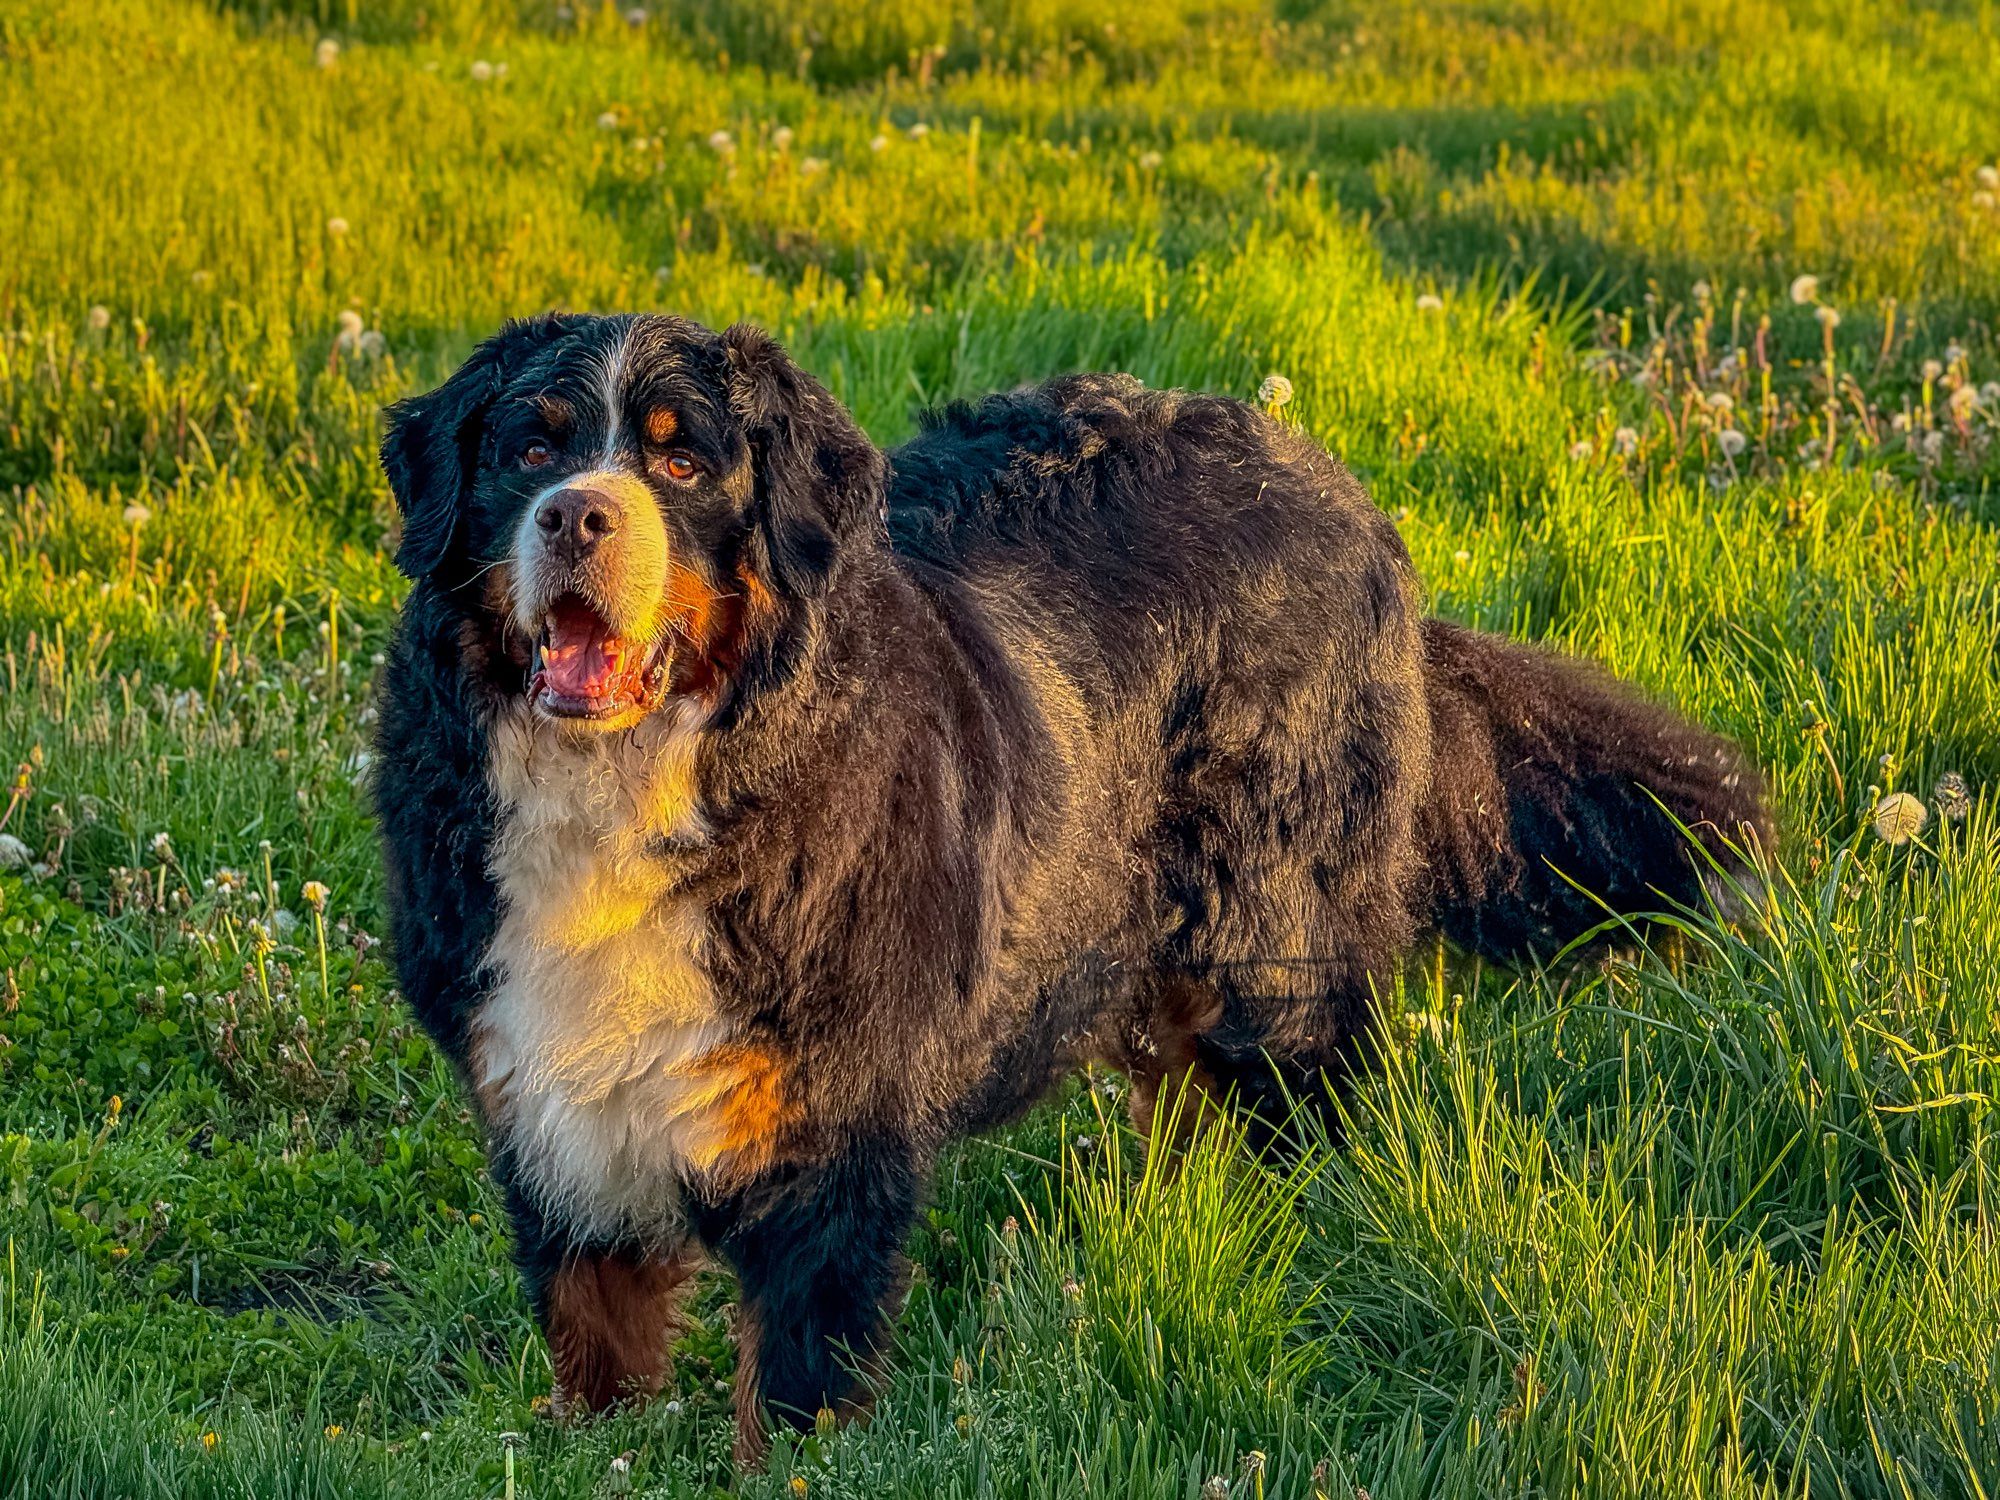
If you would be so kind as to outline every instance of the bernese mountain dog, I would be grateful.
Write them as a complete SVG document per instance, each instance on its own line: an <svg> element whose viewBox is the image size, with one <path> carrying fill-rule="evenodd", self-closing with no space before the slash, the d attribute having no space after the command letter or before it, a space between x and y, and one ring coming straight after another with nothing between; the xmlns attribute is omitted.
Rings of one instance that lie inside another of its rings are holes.
<svg viewBox="0 0 2000 1500"><path fill-rule="evenodd" d="M1186 1083L1236 1105L1261 1142L1282 1134L1290 1107L1324 1108L1357 1065L1400 958L1426 933L1502 961L1546 960L1614 914L1691 904L1772 834L1759 779L1732 745L1633 695L1585 665L1423 617L1420 587L1398 532L1344 467L1297 432L1240 402L1082 374L929 415L916 439L887 453L766 334L661 316L552 315L505 326L439 388L390 408L381 460L403 516L398 564L413 579L381 686L376 792L402 992L477 1100L527 1291L551 1352L557 1413L584 1413L658 1389L691 1273L712 1256L738 1275L737 1452L754 1462L770 1419L799 1426L864 1408L903 1280L903 1248L941 1148L1018 1116L1086 1060L1123 1070L1142 1126L1162 1090Z"/></svg>

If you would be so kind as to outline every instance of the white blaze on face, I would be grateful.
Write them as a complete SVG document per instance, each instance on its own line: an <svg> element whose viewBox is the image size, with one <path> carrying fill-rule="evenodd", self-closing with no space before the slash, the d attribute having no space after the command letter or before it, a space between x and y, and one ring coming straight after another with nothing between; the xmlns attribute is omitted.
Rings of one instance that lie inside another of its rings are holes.
<svg viewBox="0 0 2000 1500"><path fill-rule="evenodd" d="M600 356L593 378L604 432L592 467L551 480L525 504L513 535L513 624L538 647L534 676L545 707L563 714L616 719L643 706L656 687L667 623L665 597L669 568L669 543L657 496L641 471L624 429L627 340L623 338ZM567 499L580 505L602 504L615 523L580 556L571 547L574 521L544 526L545 510Z"/></svg>

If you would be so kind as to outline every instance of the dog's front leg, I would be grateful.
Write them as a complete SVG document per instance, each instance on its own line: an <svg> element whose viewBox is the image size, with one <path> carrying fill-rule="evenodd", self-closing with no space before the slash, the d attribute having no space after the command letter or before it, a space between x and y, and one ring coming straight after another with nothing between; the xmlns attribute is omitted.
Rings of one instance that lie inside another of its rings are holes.
<svg viewBox="0 0 2000 1500"><path fill-rule="evenodd" d="M761 1462L767 1447L764 1417L807 1431L823 1408L844 1419L865 1413L872 1400L871 1382L889 1337L890 1303L905 1286L904 1248L920 1192L920 1170L908 1142L879 1139L849 1143L830 1161L790 1169L741 1193L724 1211L725 1225L713 1242L739 1275L736 1455L745 1466Z"/></svg>
<svg viewBox="0 0 2000 1500"><path fill-rule="evenodd" d="M562 1421L606 1410L621 1401L643 1401L658 1392L670 1369L669 1346L684 1326L686 1301L702 1257L693 1245L664 1249L578 1243L516 1193L512 1202L517 1258L538 1323L546 1339L553 1372L549 1414Z"/></svg>

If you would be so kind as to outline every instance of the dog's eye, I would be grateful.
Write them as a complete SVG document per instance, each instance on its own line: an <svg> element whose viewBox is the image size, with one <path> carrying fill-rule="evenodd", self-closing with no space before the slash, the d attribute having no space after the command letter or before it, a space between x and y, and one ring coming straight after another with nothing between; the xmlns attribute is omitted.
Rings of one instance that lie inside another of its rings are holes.
<svg viewBox="0 0 2000 1500"><path fill-rule="evenodd" d="M694 478L697 472L697 465L691 456L684 452L677 451L668 455L665 461L666 473L673 479L680 482L686 482Z"/></svg>
<svg viewBox="0 0 2000 1500"><path fill-rule="evenodd" d="M531 442L523 449L520 460L523 465L530 467L540 467L549 463L555 457L552 448L545 442L538 440Z"/></svg>

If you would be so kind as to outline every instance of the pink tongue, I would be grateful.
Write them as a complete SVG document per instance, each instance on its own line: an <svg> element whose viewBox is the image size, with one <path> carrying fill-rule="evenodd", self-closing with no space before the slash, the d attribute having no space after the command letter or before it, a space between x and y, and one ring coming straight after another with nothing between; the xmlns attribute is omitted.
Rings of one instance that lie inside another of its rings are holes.
<svg viewBox="0 0 2000 1500"><path fill-rule="evenodd" d="M542 672L545 685L560 696L583 699L609 698L623 670L622 642L607 637L600 623L585 611L559 610L543 648Z"/></svg>

